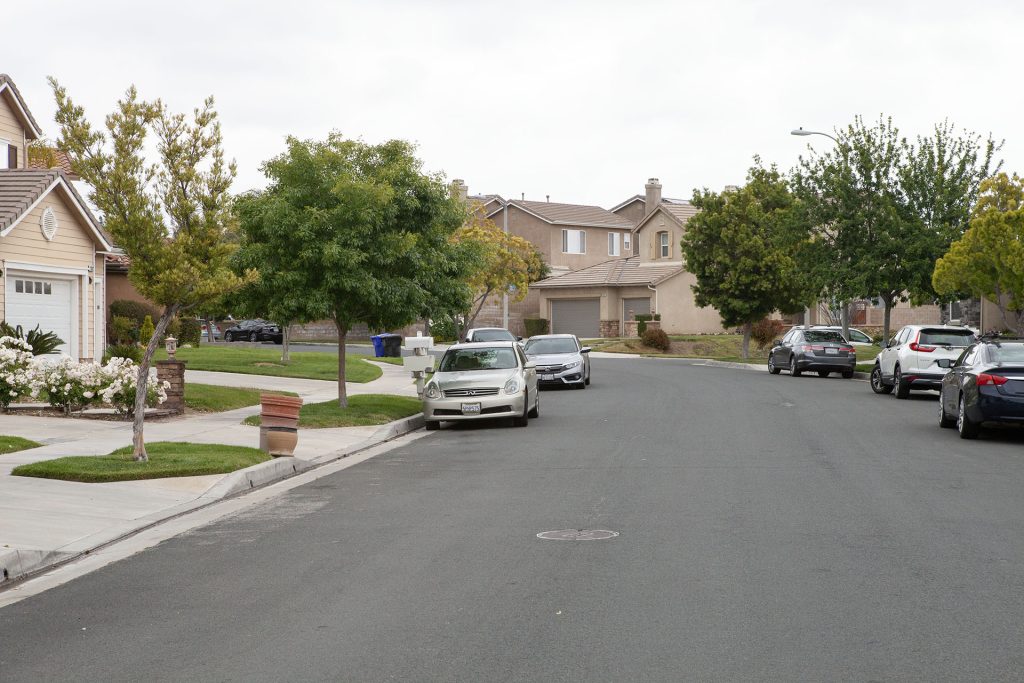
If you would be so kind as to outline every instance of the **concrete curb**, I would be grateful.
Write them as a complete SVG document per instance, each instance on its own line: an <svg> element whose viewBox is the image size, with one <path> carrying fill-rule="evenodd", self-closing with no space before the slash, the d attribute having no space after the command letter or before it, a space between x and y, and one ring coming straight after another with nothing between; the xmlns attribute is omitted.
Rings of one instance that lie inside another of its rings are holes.
<svg viewBox="0 0 1024 683"><path fill-rule="evenodd" d="M205 492L191 501L167 508L154 513L118 524L53 550L0 549L0 591L17 580L22 580L97 551L106 546L132 536L166 521L214 504L218 502L277 482L350 456L421 428L424 423L423 414L418 414L380 426L371 437L351 446L308 460L289 457L277 458L230 473Z"/></svg>
<svg viewBox="0 0 1024 683"><path fill-rule="evenodd" d="M725 367L737 369L741 369L767 372L767 365L748 364L742 363L723 361L718 361L710 359L693 359L699 360L701 365L716 367ZM870 373L855 371L852 379L863 380L870 380Z"/></svg>

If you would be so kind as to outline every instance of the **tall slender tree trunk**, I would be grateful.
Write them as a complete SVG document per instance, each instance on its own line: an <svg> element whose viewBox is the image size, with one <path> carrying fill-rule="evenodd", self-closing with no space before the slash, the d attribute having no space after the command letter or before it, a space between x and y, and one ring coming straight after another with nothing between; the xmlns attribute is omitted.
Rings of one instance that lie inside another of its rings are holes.
<svg viewBox="0 0 1024 683"><path fill-rule="evenodd" d="M148 462L148 455L145 448L144 437L144 422L147 392L147 386L152 358L169 323L179 308L176 304L165 308L149 341L138 369L134 410L133 433L133 460L141 462Z"/></svg>
<svg viewBox="0 0 1024 683"><path fill-rule="evenodd" d="M891 317L891 313L893 305L893 302L891 298L883 298L884 308L883 331L883 342L887 342L890 338Z"/></svg>
<svg viewBox="0 0 1024 683"><path fill-rule="evenodd" d="M744 359L749 359L749 348L753 322L746 322L743 327L743 332L742 351Z"/></svg>
<svg viewBox="0 0 1024 683"><path fill-rule="evenodd" d="M841 305L841 316L842 334L845 339L849 340L850 312L850 303L848 300L844 300Z"/></svg>
<svg viewBox="0 0 1024 683"><path fill-rule="evenodd" d="M214 325L212 320L208 317L203 317L202 321L206 326L207 332L208 334L207 339L207 343L212 344L214 343L215 339ZM201 345L202 341L202 337L200 332L200 339L199 344Z"/></svg>
<svg viewBox="0 0 1024 683"><path fill-rule="evenodd" d="M347 408L348 404L346 386L346 370L345 366L346 348L346 341L348 329L348 324L340 319L336 317L335 322L338 333L338 402L340 408Z"/></svg>
<svg viewBox="0 0 1024 683"><path fill-rule="evenodd" d="M281 361L286 364L290 362L290 324L285 324L282 329L282 352Z"/></svg>

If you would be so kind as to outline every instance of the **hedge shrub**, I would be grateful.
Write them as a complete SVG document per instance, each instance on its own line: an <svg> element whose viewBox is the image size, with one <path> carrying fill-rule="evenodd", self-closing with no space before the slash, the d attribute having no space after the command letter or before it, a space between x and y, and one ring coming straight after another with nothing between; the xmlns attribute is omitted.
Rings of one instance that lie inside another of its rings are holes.
<svg viewBox="0 0 1024 683"><path fill-rule="evenodd" d="M110 303L110 313L112 317L124 317L133 321L135 329L138 330L142 325L147 315L154 320L160 318L160 312L154 307L145 303L132 300L116 300Z"/></svg>
<svg viewBox="0 0 1024 683"><path fill-rule="evenodd" d="M654 314L634 314L634 320L638 322L637 329L637 334L642 337L647 327L646 323L651 320L661 321L661 313L656 313Z"/></svg>
<svg viewBox="0 0 1024 683"><path fill-rule="evenodd" d="M541 318L536 319L526 318L524 321L525 330L528 337L537 335L548 334L549 326L549 320Z"/></svg>
<svg viewBox="0 0 1024 683"><path fill-rule="evenodd" d="M116 315L112 317L109 327L108 334L109 340L112 345L125 345L137 341L138 337L138 327L132 319L122 316Z"/></svg>
<svg viewBox="0 0 1024 683"><path fill-rule="evenodd" d="M660 328L651 328L644 331L641 337L643 345L660 350L666 352L670 349L671 342L666 332Z"/></svg>
<svg viewBox="0 0 1024 683"><path fill-rule="evenodd" d="M765 318L753 324L751 330L751 337L756 343L759 350L763 350L770 345L775 340L780 338L785 327L781 320Z"/></svg>
<svg viewBox="0 0 1024 683"><path fill-rule="evenodd" d="M146 315L139 331L139 339L142 344L148 344L155 331L155 326L151 317L152 316Z"/></svg>
<svg viewBox="0 0 1024 683"><path fill-rule="evenodd" d="M190 344L197 347L200 344L202 323L198 320L191 318L180 319L179 328L177 336L179 346L186 344Z"/></svg>

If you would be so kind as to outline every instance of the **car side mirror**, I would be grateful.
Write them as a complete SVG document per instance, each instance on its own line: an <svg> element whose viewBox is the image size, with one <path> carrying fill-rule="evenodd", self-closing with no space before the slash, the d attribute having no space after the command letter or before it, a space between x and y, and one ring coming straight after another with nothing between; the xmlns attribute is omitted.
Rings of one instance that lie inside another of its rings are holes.
<svg viewBox="0 0 1024 683"><path fill-rule="evenodd" d="M588 354L592 351L591 347L582 347L580 351L580 353L584 354Z"/></svg>
<svg viewBox="0 0 1024 683"><path fill-rule="evenodd" d="M523 338L522 336L516 336L516 341L520 342L524 339Z"/></svg>
<svg viewBox="0 0 1024 683"><path fill-rule="evenodd" d="M946 368L952 368L955 362L953 359L940 359L936 363L939 367Z"/></svg>
<svg viewBox="0 0 1024 683"><path fill-rule="evenodd" d="M524 366L524 369L532 369L536 368L536 364L532 361L528 361Z"/></svg>
<svg viewBox="0 0 1024 683"><path fill-rule="evenodd" d="M436 370L435 369L434 367L429 367L424 370L425 374L430 375L434 374Z"/></svg>
<svg viewBox="0 0 1024 683"><path fill-rule="evenodd" d="M772 342L773 346L778 346L782 345L782 341L779 339L777 339Z"/></svg>

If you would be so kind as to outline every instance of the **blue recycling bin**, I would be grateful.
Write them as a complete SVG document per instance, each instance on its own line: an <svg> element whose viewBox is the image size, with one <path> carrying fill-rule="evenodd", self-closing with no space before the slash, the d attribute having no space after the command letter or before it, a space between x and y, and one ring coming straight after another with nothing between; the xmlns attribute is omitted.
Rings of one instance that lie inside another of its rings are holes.
<svg viewBox="0 0 1024 683"><path fill-rule="evenodd" d="M374 357L384 357L384 335L372 335L371 339L374 351Z"/></svg>
<svg viewBox="0 0 1024 683"><path fill-rule="evenodd" d="M383 353L382 355L386 357L401 357L401 352L402 336L398 334L384 334L379 335L382 339Z"/></svg>

